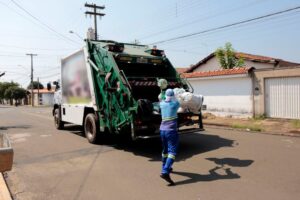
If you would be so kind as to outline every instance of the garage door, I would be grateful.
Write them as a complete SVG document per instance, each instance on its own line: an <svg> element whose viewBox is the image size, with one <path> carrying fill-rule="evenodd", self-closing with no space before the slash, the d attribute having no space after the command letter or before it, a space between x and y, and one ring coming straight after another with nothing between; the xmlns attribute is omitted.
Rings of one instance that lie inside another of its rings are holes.
<svg viewBox="0 0 300 200"><path fill-rule="evenodd" d="M282 78L269 78L265 80L265 99L266 113L268 117L281 118L296 119L300 119L300 77L286 77Z"/></svg>

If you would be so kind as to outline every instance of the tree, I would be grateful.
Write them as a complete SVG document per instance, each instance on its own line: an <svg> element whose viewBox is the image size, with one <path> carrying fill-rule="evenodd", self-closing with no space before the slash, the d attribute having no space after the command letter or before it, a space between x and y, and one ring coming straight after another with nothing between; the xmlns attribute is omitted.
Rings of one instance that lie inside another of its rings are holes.
<svg viewBox="0 0 300 200"><path fill-rule="evenodd" d="M40 82L34 81L33 80L33 89L38 89L38 87L39 85L39 89L44 89L44 87ZM31 86L32 84L30 83L27 88L27 89L31 89Z"/></svg>
<svg viewBox="0 0 300 200"><path fill-rule="evenodd" d="M6 98L8 101L9 99L11 106L13 101L11 100L15 100L17 102L22 99L26 97L26 90L17 86L13 86L6 89L4 96L5 100Z"/></svg>
<svg viewBox="0 0 300 200"><path fill-rule="evenodd" d="M5 93L7 89L11 87L15 87L19 86L19 84L14 82L1 82L0 85L0 101L2 102L3 99L5 99Z"/></svg>
<svg viewBox="0 0 300 200"><path fill-rule="evenodd" d="M13 95L13 100L14 98L17 102L18 101L26 97L26 90L22 88L18 87L16 88L14 88Z"/></svg>
<svg viewBox="0 0 300 200"><path fill-rule="evenodd" d="M231 69L235 67L242 67L244 64L244 60L241 58L236 58L235 54L236 54L235 50L233 48L231 43L227 42L224 48L221 47L216 50L215 54L218 59L220 64L223 69Z"/></svg>
<svg viewBox="0 0 300 200"><path fill-rule="evenodd" d="M11 106L13 103L13 94L16 87L17 89L17 86L12 86L10 87L5 90L4 97L6 100L9 100Z"/></svg>

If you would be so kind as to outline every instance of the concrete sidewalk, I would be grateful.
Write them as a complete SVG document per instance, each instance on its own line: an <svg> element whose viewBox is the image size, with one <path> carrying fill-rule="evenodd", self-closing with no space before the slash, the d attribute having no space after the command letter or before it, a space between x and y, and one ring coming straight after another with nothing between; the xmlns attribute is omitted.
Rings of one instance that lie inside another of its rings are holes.
<svg viewBox="0 0 300 200"><path fill-rule="evenodd" d="M0 200L12 200L12 199L10 195L10 193L7 186L2 173L0 173Z"/></svg>

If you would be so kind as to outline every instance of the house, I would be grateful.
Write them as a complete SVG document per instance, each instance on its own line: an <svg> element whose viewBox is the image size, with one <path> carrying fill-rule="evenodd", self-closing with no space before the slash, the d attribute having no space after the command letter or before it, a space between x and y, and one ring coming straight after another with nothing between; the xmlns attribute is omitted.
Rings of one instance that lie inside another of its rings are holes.
<svg viewBox="0 0 300 200"><path fill-rule="evenodd" d="M200 72L184 73L184 77L188 79L194 89L194 93L204 95L204 105L206 108L205 110L219 116L232 116L244 118L247 117L252 117L253 113L253 106L252 102L253 98L252 93L252 79L251 75L253 68L247 67L240 68L228 69Z"/></svg>
<svg viewBox="0 0 300 200"><path fill-rule="evenodd" d="M277 118L300 119L300 64L273 58L243 53L236 53L237 58L243 57L245 62L245 66L240 68L228 69L222 69L215 56L211 54L196 64L187 69L184 75L190 82L194 88L195 92L205 96L204 104L207 111L222 116L245 117L259 116L264 115L268 117Z"/></svg>
<svg viewBox="0 0 300 200"><path fill-rule="evenodd" d="M54 101L54 94L55 90L41 89L34 89L33 91L34 101L34 105L36 106L40 105L49 106L53 105ZM29 94L29 98L28 103L31 104L31 90L28 90Z"/></svg>
<svg viewBox="0 0 300 200"><path fill-rule="evenodd" d="M281 59L251 54L238 52L239 53L235 53L236 58L242 58L244 61L244 66L250 67L254 67L256 69L267 69L274 68L289 67L296 66L300 65L299 63L297 63L286 61ZM217 58L214 53L212 53L194 65L188 68L185 72L191 73L189 72L208 71L212 71L222 69L220 64Z"/></svg>

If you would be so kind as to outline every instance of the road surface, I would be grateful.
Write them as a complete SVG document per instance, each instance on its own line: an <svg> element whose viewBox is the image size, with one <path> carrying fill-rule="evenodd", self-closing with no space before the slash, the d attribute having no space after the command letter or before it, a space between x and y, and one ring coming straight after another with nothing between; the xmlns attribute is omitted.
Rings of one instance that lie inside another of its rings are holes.
<svg viewBox="0 0 300 200"><path fill-rule="evenodd" d="M284 199L295 200L300 199L300 138L279 136L208 128L205 132L181 136L180 141L180 153L174 166L174 172L171 176L177 184L171 188L159 177L161 164L160 159L161 149L159 140L149 140L120 145L113 140L108 141L104 144L92 145L82 136L80 126L69 126L63 131L55 130L50 108L9 107L0 106L0 131L8 133L15 152L13 170L7 173L6 180L15 200L43 199L84 200L93 199L116 199L145 200L160 199L217 200L264 199L280 200Z"/></svg>

